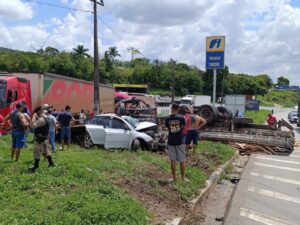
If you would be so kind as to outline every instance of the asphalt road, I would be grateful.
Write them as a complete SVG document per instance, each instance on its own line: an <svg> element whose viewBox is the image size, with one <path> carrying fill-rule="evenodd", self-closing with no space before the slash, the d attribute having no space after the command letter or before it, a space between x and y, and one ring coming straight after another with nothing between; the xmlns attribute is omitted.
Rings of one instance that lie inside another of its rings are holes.
<svg viewBox="0 0 300 225"><path fill-rule="evenodd" d="M259 225L263 224L272 225L300 225L300 148L296 148L294 152L289 156L252 155L243 173L240 181L238 184L234 195L224 225ZM287 120L287 115L290 109L274 108L274 115L279 119L283 118ZM300 139L299 128L295 128L295 136Z"/></svg>

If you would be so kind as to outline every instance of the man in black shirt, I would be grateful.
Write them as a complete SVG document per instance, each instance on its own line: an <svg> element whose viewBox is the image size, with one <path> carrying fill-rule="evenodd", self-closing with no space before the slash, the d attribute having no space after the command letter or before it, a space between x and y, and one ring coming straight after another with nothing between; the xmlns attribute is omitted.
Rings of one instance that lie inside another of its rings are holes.
<svg viewBox="0 0 300 225"><path fill-rule="evenodd" d="M171 168L173 177L173 181L176 181L176 162L179 162L180 164L181 177L184 182L185 178L185 157L186 153L185 150L185 146L183 142L183 130L185 123L184 117L178 114L179 106L180 105L173 104L172 106L172 110L171 114L166 120L166 128L167 126L169 132L168 139L168 149L169 157L171 161Z"/></svg>
<svg viewBox="0 0 300 225"><path fill-rule="evenodd" d="M61 148L59 149L64 150L64 146L65 142L68 146L68 150L71 140L71 127L70 129L71 124L74 120L74 118L71 112L71 108L68 104L65 108L65 111L59 114L57 120L59 122L60 126L61 130L60 128L61 147Z"/></svg>

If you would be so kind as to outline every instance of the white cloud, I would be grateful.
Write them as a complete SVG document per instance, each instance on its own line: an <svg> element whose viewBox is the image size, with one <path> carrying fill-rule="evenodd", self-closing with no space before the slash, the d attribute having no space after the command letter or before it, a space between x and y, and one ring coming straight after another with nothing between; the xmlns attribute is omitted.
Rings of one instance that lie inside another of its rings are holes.
<svg viewBox="0 0 300 225"><path fill-rule="evenodd" d="M32 7L31 9L30 5L19 0L0 0L0 19L28 19L32 18L33 14Z"/></svg>
<svg viewBox="0 0 300 225"><path fill-rule="evenodd" d="M38 48L42 46L40 45L44 42L48 35L44 29L40 27L24 26L6 27L2 24L0 22L0 31L1 35L0 42L0 46L16 49L23 50L33 50L33 48Z"/></svg>

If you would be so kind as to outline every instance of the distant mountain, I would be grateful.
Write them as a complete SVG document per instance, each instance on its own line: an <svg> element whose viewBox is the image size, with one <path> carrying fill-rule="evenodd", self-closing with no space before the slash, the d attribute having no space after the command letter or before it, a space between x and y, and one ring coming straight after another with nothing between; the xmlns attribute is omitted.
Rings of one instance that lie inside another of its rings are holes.
<svg viewBox="0 0 300 225"><path fill-rule="evenodd" d="M3 47L0 47L0 52L18 52L18 50L11 49Z"/></svg>

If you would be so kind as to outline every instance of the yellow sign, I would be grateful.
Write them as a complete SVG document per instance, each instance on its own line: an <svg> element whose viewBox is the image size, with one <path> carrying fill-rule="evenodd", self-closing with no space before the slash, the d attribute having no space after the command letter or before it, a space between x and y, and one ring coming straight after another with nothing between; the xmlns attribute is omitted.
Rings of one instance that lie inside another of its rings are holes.
<svg viewBox="0 0 300 225"><path fill-rule="evenodd" d="M224 52L225 50L225 36L209 36L211 37L206 37L206 51L209 52Z"/></svg>

